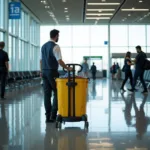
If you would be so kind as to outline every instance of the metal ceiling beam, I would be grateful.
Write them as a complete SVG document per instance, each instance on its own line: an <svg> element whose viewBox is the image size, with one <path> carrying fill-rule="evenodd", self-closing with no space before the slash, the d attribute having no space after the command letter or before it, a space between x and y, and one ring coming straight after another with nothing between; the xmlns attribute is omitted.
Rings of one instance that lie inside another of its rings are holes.
<svg viewBox="0 0 150 150"><path fill-rule="evenodd" d="M111 19L110 19L109 23L110 25L112 21L116 15L120 10L127 0L123 0L119 7L118 8L115 12Z"/></svg>
<svg viewBox="0 0 150 150"><path fill-rule="evenodd" d="M83 9L83 23L85 23L86 12L87 0L84 0Z"/></svg>

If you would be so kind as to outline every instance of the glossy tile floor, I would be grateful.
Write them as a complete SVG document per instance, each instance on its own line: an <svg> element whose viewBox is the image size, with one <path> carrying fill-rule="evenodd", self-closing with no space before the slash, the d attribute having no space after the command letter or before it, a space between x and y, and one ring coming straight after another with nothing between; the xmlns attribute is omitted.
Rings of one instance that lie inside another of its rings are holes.
<svg viewBox="0 0 150 150"><path fill-rule="evenodd" d="M119 89L120 85L120 81L98 80L96 82L90 81L88 91L89 91L88 95L87 112L89 120L89 130L87 133L84 129L84 123L66 123L63 127L61 131L55 130L55 124L45 124L45 119L43 101L43 94L41 86L30 87L26 87L23 89L7 92L7 100L3 102L0 102L0 150L150 150L150 96L145 96L138 92L135 95L127 93L121 94Z"/></svg>

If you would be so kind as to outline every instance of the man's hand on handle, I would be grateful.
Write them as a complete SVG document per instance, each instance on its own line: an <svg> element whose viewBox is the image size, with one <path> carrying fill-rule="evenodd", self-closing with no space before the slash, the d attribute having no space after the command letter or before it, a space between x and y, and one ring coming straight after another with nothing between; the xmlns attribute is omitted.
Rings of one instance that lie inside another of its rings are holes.
<svg viewBox="0 0 150 150"><path fill-rule="evenodd" d="M71 67L67 67L67 69L68 71L72 71L74 69Z"/></svg>

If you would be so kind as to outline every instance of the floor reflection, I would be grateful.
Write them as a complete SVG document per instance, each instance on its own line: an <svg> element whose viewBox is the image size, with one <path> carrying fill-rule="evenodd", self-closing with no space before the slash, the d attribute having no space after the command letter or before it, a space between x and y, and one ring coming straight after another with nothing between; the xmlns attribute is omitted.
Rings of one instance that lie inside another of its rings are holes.
<svg viewBox="0 0 150 150"><path fill-rule="evenodd" d="M2 102L1 107L0 122L0 135L4 137L0 138L0 149L2 149L4 145L8 145L9 143L9 130L7 121L6 116L5 110L6 112L5 108L5 104L3 103Z"/></svg>
<svg viewBox="0 0 150 150"><path fill-rule="evenodd" d="M139 107L137 106L136 97L135 99L135 94L133 94L131 95L129 100L125 98L123 94L122 93L122 97L125 103L125 107L124 114L127 126L131 127L135 127L136 128L137 136L136 134L137 139L141 140L144 135L147 131L148 126L150 123L150 117L146 116L145 113L144 107L146 103L148 96L148 95L143 96L143 99ZM131 110L133 106L133 108L135 113L134 114L136 115L132 115Z"/></svg>
<svg viewBox="0 0 150 150"><path fill-rule="evenodd" d="M134 94L130 94L126 93L122 94L119 89L120 85L120 81L114 81L104 80L96 80L96 82L90 81L88 91L87 113L90 126L87 133L84 129L84 122L74 123L67 123L63 126L61 131L55 130L55 124L45 124L45 120L43 100L43 91L41 87L42 86L30 87L19 90L13 91L7 93L8 97L7 101L0 102L0 150L131 150L135 149L140 150L149 150L150 148L150 95L144 96L138 92Z"/></svg>

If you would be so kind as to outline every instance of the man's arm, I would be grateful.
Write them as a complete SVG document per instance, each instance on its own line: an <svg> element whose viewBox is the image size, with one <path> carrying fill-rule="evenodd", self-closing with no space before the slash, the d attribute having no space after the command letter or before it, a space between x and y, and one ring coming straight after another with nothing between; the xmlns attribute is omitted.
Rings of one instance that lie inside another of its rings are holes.
<svg viewBox="0 0 150 150"><path fill-rule="evenodd" d="M9 65L8 61L6 62L5 63L6 67L8 72L9 72Z"/></svg>
<svg viewBox="0 0 150 150"><path fill-rule="evenodd" d="M5 63L7 70L8 72L9 70L9 62L8 64L9 60L7 52L5 58Z"/></svg>
<svg viewBox="0 0 150 150"><path fill-rule="evenodd" d="M42 72L42 58L40 61L40 72Z"/></svg>
<svg viewBox="0 0 150 150"><path fill-rule="evenodd" d="M136 64L133 62L127 61L127 64L130 66Z"/></svg>
<svg viewBox="0 0 150 150"><path fill-rule="evenodd" d="M60 66L68 70L69 71L70 70L71 72L72 68L68 67L67 66L62 59L61 51L59 46L57 44L54 48L53 53L54 51L54 55L58 62Z"/></svg>
<svg viewBox="0 0 150 150"><path fill-rule="evenodd" d="M60 66L68 70L69 70L69 66L68 68L67 66L62 59L59 59L58 62Z"/></svg>

